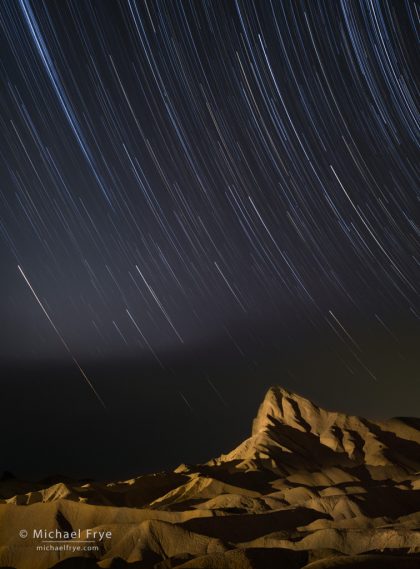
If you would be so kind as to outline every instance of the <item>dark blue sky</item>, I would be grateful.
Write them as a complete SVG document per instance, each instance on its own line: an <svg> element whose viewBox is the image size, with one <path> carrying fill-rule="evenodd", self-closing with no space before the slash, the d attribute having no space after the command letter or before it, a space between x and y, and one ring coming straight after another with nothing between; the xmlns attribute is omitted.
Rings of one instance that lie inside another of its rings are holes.
<svg viewBox="0 0 420 569"><path fill-rule="evenodd" d="M274 370L272 379L322 399L326 397L361 412L413 414L418 393L418 238L418 109L416 8L413 1L176 1L82 1L38 2L7 0L1 4L0 95L0 216L2 359L17 376L29 379L34 366L42 366L47 379L62 365L74 388L93 408L98 405L83 373L112 408L112 378L102 376L108 363L139 369L137 391L164 373L179 405L201 412L193 392L198 389L206 402L210 375L223 400L234 393L225 379L253 369L253 394L267 386L266 369ZM40 398L49 398L48 379L36 383ZM174 371L174 358L196 372ZM59 390L69 388L67 380L56 378ZM217 394L208 405L220 405Z"/></svg>

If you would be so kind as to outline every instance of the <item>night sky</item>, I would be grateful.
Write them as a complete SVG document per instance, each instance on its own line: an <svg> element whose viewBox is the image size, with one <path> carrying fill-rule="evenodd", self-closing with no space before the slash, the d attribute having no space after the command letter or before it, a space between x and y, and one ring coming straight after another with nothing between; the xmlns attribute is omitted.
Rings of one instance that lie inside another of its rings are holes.
<svg viewBox="0 0 420 569"><path fill-rule="evenodd" d="M0 8L0 129L1 378L2 430L8 432L0 466L24 476L56 472L113 476L210 458L245 437L265 388L274 382L303 393L322 405L373 416L418 415L420 397L418 219L419 114L417 109L418 5L414 1L180 0L4 0Z"/></svg>

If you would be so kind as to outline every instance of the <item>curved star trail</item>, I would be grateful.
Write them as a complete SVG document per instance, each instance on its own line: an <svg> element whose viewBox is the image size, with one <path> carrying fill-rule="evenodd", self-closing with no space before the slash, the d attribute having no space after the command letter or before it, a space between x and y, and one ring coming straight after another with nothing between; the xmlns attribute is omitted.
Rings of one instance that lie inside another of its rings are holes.
<svg viewBox="0 0 420 569"><path fill-rule="evenodd" d="M412 330L418 322L418 176L419 116L417 108L418 4L411 1L187 1L124 0L120 2L80 1L44 2L5 0L0 8L1 52L0 232L3 267L7 276L1 286L13 330L4 341L5 357L34 358L65 357L52 331L18 279L21 265L72 354L89 360L113 357L149 357L165 369L165 351L194 349L197 344L219 337L241 358L253 360L252 345L274 353L283 342L299 343L308 332L341 344L343 367L370 380L380 381L358 330L387 335L397 351L399 342L396 320ZM188 393L179 393L189 406Z"/></svg>

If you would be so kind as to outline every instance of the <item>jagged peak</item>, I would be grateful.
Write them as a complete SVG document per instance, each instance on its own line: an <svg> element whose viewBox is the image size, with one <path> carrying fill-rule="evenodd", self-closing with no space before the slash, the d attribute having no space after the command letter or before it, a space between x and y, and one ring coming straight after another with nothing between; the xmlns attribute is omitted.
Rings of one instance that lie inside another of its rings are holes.
<svg viewBox="0 0 420 569"><path fill-rule="evenodd" d="M339 412L322 409L308 399L281 386L272 386L268 390L260 406L256 417L253 422L252 435L234 450L220 458L224 461L264 459L274 460L275 464L285 464L298 458L307 464L327 460L329 464L343 465L352 460L354 465L366 464L372 466L392 465L418 469L418 459L413 460L412 445L420 443L420 433L415 427L398 420L374 421Z"/></svg>
<svg viewBox="0 0 420 569"><path fill-rule="evenodd" d="M319 408L308 399L285 388L280 386L272 386L268 390L258 411L257 416L253 422L252 434L254 435L272 425L274 419L288 425L301 431L310 431L313 420L318 422L320 414L328 414L328 412Z"/></svg>

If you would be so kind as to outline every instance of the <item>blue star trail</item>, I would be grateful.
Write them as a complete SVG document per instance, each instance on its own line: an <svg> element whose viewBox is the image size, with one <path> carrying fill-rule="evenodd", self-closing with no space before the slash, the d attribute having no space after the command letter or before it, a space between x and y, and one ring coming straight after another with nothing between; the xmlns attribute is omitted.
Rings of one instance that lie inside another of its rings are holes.
<svg viewBox="0 0 420 569"><path fill-rule="evenodd" d="M280 354L279 373L295 373L286 358L289 345L306 347L315 337L338 357L340 377L380 383L384 379L371 354L370 338L382 338L395 358L405 359L402 333L419 334L419 228L418 4L410 0L294 1L123 0L119 2L6 0L1 4L0 97L0 248L2 263L2 360L65 360L69 353L102 404L101 378L86 375L84 362L102 362L115 358L153 361L156 368L171 372L168 354L179 353L193 359L197 346L219 341L228 348L223 358L257 365ZM200 381L214 404L227 406L223 383L206 376L204 362ZM181 402L193 410L195 406L186 386L175 388ZM21 275L37 296L31 295Z"/></svg>

